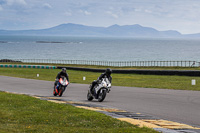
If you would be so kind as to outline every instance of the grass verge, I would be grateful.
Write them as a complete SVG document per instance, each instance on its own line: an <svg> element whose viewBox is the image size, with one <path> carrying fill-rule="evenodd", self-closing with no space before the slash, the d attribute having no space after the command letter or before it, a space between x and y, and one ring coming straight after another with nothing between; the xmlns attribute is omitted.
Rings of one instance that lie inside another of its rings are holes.
<svg viewBox="0 0 200 133"><path fill-rule="evenodd" d="M37 99L29 96L23 95L12 94L3 92L0 92L0 132L3 133L26 132L49 133L74 132L72 133L89 132L101 133L114 132L122 132L145 133L152 133L157 132L151 129L145 128L140 128L129 123L123 122L100 113L77 108L70 105L64 104L58 104Z"/></svg>
<svg viewBox="0 0 200 133"><path fill-rule="evenodd" d="M129 74L116 74L112 74L113 79L112 84L114 86L122 86L135 87L156 88L170 89L187 90L193 90L200 91L200 77L182 76L173 76L149 75ZM54 81L57 74L60 70L56 69L39 69L19 68L0 68L0 75L10 76L17 77L35 79L43 80ZM98 79L96 78L102 73L87 72L83 71L67 70L70 80L71 83L76 83L89 84L94 80ZM193 79L197 80L196 81L196 85L191 85L191 80ZM83 80L83 77L86 77L86 80ZM35 75L39 74L40 76L38 77Z"/></svg>

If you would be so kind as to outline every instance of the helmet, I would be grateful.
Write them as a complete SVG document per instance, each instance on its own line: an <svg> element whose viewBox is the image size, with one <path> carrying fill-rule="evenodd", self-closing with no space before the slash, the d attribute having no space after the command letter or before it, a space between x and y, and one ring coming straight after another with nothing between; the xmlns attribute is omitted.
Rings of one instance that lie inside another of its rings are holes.
<svg viewBox="0 0 200 133"><path fill-rule="evenodd" d="M66 73L66 68L62 68L62 72L65 73Z"/></svg>
<svg viewBox="0 0 200 133"><path fill-rule="evenodd" d="M112 72L113 71L109 68L107 68L106 71L105 71L107 75L110 75Z"/></svg>

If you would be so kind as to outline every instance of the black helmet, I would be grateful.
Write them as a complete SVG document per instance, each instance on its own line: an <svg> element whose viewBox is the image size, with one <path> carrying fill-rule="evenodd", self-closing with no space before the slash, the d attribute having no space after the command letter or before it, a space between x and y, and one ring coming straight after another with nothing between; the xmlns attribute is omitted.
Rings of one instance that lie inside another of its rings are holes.
<svg viewBox="0 0 200 133"><path fill-rule="evenodd" d="M62 68L62 72L65 73L66 73L66 68Z"/></svg>
<svg viewBox="0 0 200 133"><path fill-rule="evenodd" d="M107 75L110 75L112 72L113 71L109 68L107 68L106 71L105 71Z"/></svg>

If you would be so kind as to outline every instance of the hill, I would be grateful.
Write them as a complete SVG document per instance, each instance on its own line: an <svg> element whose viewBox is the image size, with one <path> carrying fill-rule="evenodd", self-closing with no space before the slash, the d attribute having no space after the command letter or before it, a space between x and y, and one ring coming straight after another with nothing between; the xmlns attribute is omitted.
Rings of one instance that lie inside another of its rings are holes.
<svg viewBox="0 0 200 133"><path fill-rule="evenodd" d="M0 30L0 35L54 35L73 36L97 36L120 37L200 37L200 34L198 34L184 35L177 31L173 30L163 31L159 31L153 28L149 27L144 27L138 24L132 25L126 25L122 26L118 25L114 25L107 27L100 27L88 26L77 24L67 23L69 24L63 24L53 27L45 29L33 30Z"/></svg>

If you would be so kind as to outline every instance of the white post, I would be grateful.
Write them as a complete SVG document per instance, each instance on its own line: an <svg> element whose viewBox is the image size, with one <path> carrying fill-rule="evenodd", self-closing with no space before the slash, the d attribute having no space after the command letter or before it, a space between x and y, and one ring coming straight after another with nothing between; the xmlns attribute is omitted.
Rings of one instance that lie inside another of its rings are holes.
<svg viewBox="0 0 200 133"><path fill-rule="evenodd" d="M192 79L191 83L192 85L196 85L196 80L194 79Z"/></svg>

